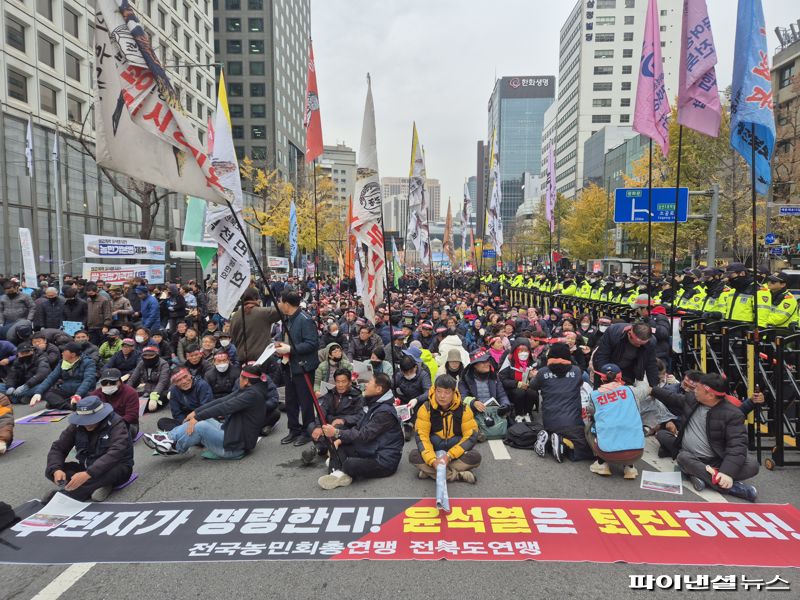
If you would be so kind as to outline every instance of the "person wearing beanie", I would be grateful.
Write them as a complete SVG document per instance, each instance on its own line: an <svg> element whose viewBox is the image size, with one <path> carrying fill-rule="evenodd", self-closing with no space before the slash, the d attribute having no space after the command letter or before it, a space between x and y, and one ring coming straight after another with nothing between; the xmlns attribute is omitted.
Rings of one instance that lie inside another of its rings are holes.
<svg viewBox="0 0 800 600"><path fill-rule="evenodd" d="M555 460L561 463L565 454L573 461L588 459L593 456L585 436L582 415L581 390L583 384L582 371L572 362L570 349L566 344L558 342L551 345L547 354L546 365L537 371L528 388L540 393L540 413L543 427L537 434L535 450L539 456L544 457L548 446Z"/></svg>
<svg viewBox="0 0 800 600"><path fill-rule="evenodd" d="M534 359L531 349L531 342L526 338L518 338L514 343L511 351L507 354L500 367L498 374L500 380L514 408L514 412L517 420L524 420L530 422L533 416L533 412L538 404L538 394L529 388L533 372Z"/></svg>

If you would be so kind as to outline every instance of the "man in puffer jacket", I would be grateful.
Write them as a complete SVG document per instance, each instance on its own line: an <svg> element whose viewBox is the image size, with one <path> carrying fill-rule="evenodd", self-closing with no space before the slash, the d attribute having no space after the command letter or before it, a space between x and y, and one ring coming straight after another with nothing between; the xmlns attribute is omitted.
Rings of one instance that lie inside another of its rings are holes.
<svg viewBox="0 0 800 600"><path fill-rule="evenodd" d="M44 398L49 409L73 409L78 400L86 395L95 387L97 370L95 362L89 357L81 354L82 350L81 345L75 342L69 342L62 351L62 360L46 379L34 389L34 394L31 399L31 407Z"/></svg>
<svg viewBox="0 0 800 600"><path fill-rule="evenodd" d="M147 398L148 402L147 411L154 412L161 406L167 403L167 392L169 388L170 380L169 363L158 355L158 347L153 344L144 348L142 354L142 359L132 373L127 383L136 390L139 398Z"/></svg>
<svg viewBox="0 0 800 600"><path fill-rule="evenodd" d="M6 393L11 399L12 403L18 403L29 402L35 387L45 380L51 370L45 356L34 349L30 342L22 342L17 349L17 358L11 366L4 383L0 385L0 390Z"/></svg>

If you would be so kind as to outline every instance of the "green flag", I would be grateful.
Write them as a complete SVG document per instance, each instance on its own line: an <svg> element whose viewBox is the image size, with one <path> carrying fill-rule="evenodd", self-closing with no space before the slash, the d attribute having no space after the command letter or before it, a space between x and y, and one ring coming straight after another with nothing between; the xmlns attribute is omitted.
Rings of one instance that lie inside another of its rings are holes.
<svg viewBox="0 0 800 600"><path fill-rule="evenodd" d="M195 248L195 253L202 266L203 270L206 270L213 259L217 252L217 248L199 246Z"/></svg>
<svg viewBox="0 0 800 600"><path fill-rule="evenodd" d="M399 288L399 280L403 273L402 267L398 257L398 253L394 236L392 239L392 251L393 273L393 283L395 288Z"/></svg>

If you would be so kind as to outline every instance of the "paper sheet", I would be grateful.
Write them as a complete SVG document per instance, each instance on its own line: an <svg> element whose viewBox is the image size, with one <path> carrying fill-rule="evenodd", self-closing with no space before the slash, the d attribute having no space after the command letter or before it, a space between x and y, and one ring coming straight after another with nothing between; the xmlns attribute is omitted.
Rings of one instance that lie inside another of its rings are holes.
<svg viewBox="0 0 800 600"><path fill-rule="evenodd" d="M643 489L673 494L682 495L683 486L682 485L682 475L680 471L665 472L645 471L641 472L641 481L640 488Z"/></svg>

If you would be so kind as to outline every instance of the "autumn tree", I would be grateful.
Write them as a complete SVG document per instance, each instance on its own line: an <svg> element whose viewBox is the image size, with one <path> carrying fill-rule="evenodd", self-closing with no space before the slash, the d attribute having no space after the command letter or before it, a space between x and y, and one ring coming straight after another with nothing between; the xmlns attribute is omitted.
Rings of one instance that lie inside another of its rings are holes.
<svg viewBox="0 0 800 600"><path fill-rule="evenodd" d="M526 220L515 228L513 243L518 248L528 257L537 256L546 257L548 253L548 247L550 243L550 228L544 211L544 200L541 200L539 212L531 219ZM573 201L558 194L555 209L555 216L556 230L552 235L552 248L556 251L559 247L559 236L562 248L567 235L566 223L572 211Z"/></svg>
<svg viewBox="0 0 800 600"><path fill-rule="evenodd" d="M581 190L572 205L572 210L566 218L564 224L564 234L562 238L562 244L571 258L581 260L606 257L607 251L607 232L606 228L607 220L608 197L605 190L592 183L588 188Z"/></svg>

